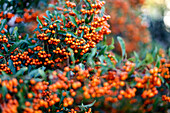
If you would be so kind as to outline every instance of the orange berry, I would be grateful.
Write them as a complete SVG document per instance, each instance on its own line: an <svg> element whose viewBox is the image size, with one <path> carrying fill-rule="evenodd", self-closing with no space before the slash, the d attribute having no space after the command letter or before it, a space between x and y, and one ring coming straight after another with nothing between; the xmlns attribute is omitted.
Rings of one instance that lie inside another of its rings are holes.
<svg viewBox="0 0 170 113"><path fill-rule="evenodd" d="M65 92L63 92L62 95L65 96L68 94Z"/></svg>
<svg viewBox="0 0 170 113"><path fill-rule="evenodd" d="M28 93L27 96L28 98L32 98L33 96L33 94L32 93Z"/></svg>

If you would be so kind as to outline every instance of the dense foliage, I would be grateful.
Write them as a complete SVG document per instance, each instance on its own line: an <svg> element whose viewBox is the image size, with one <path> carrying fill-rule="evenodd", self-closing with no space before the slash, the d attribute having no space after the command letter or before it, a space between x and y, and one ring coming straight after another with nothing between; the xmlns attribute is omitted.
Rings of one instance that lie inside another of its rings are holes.
<svg viewBox="0 0 170 113"><path fill-rule="evenodd" d="M101 112L165 112L170 108L168 107L170 100L169 93L170 89L169 85L170 81L169 68L170 70L170 49L168 52L157 47L152 48L149 50L141 50L142 54L134 52L132 57L127 57L126 51L128 47L121 37L116 37L121 48L122 55L119 56L111 51L114 49L114 41L112 38L111 44L107 46L107 35L111 34L110 26L107 22L110 18L110 16L105 14L104 6L106 2L98 0L78 0L73 2L68 0L62 1L50 1L50 8L44 8L43 11L38 8L32 9L29 7L34 7L42 2L37 0L35 2L25 0L25 2L14 0L9 1L3 0L0 3L2 11L0 13L1 20L0 25L0 109L1 113L29 113L58 112L62 113L67 112L71 113L82 112L89 113L94 112L96 113ZM135 3L130 0L129 3L135 8ZM44 6L48 5L44 1ZM5 9L3 4L7 4ZM13 7L11 11L9 6ZM17 6L13 3L18 3ZM37 27L33 30L31 30L36 26ZM17 16L14 20L15 14ZM11 23L13 20L13 26ZM126 23L120 23L123 25ZM20 29L21 25L23 29ZM46 10L44 15L44 10ZM32 29L27 29L31 27Z"/></svg>

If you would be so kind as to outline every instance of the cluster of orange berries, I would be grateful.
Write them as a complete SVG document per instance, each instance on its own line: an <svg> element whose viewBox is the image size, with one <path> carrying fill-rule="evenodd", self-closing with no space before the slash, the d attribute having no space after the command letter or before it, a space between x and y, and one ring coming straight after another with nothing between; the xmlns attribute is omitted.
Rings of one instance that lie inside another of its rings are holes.
<svg viewBox="0 0 170 113"><path fill-rule="evenodd" d="M0 35L0 42L3 43L7 43L8 41L8 37L7 39L6 35L2 35L4 36Z"/></svg>
<svg viewBox="0 0 170 113"><path fill-rule="evenodd" d="M35 46L37 47L34 47L33 51L34 49L34 51L38 51L43 50L43 47L39 46ZM28 50L32 51L31 49Z"/></svg>
<svg viewBox="0 0 170 113"><path fill-rule="evenodd" d="M158 95L158 92L156 88L154 87L156 86L160 87L162 83L160 78L153 76L144 76L143 79L139 78L140 77L135 77L135 81L137 82L136 87L139 88L145 88L149 90L144 90L141 96L144 98L146 98L148 96L150 98L156 95L157 93ZM149 85L148 83L149 81Z"/></svg>
<svg viewBox="0 0 170 113"><path fill-rule="evenodd" d="M60 39L49 38L51 39L47 41L49 42L47 43L51 44L58 45L59 42L60 44Z"/></svg>
<svg viewBox="0 0 170 113"><path fill-rule="evenodd" d="M12 99L12 95L14 95L18 93L18 88L17 90L18 82L16 78L14 78L10 80L4 80L0 79L0 85L1 87L5 87L7 90L7 91L6 95L4 95L7 100L8 100L7 102L3 101L2 100L2 93L0 93L0 101L1 103L2 101L1 106L2 113L17 113L17 109L19 105L18 101L16 99Z"/></svg>
<svg viewBox="0 0 170 113"><path fill-rule="evenodd" d="M105 3L106 2L102 1L97 0L96 3L97 4L91 4L92 9L89 10L83 9L80 10L84 16L86 14L90 15L94 14L98 14ZM82 5L83 8L87 7L85 6L87 5Z"/></svg>
<svg viewBox="0 0 170 113"><path fill-rule="evenodd" d="M145 98L149 97L149 98L153 97L158 94L158 90L154 87L154 88L148 90L144 90L141 96L143 97L141 98Z"/></svg>
<svg viewBox="0 0 170 113"><path fill-rule="evenodd" d="M9 67L8 68L6 64L0 64L0 73L3 71L7 73L11 73L11 71Z"/></svg>
<svg viewBox="0 0 170 113"><path fill-rule="evenodd" d="M81 82L77 81L73 82L75 81L73 79L69 80L68 79L66 76L66 72L67 73L71 70L76 70L80 68L77 65L75 69L73 69L66 67L63 69L66 70L62 73L64 74L58 73L55 70L52 74L53 76L52 80L53 82L50 86L49 82L41 81L43 82L37 82L33 79L30 80L31 87L30 87L32 92L33 91L35 95L34 97L32 94L33 93L28 93L27 96L29 99L33 99L32 102L33 102L32 105L28 104L30 103L26 102L24 103L28 106L25 109L25 113L34 111L41 111L40 113L43 111L39 110L43 107L47 109L49 112L49 107L54 105L55 104L60 102L60 99L58 95L60 95L64 96L63 103L62 103L64 107L67 107L73 105L74 100L73 98L76 94L75 90L77 90L80 86L81 88ZM62 89L65 90L70 89L70 94L73 97L69 97L68 96L69 94L65 91L61 93L58 92L59 88L61 91ZM29 109L30 105L31 107L32 106L32 109ZM68 88L70 87L74 88L72 89Z"/></svg>
<svg viewBox="0 0 170 113"><path fill-rule="evenodd" d="M58 46L55 51L54 49L53 51L56 55L57 54L65 56L69 55L70 57L71 53L70 52L66 52L66 48L68 47L66 47L62 49L61 50Z"/></svg>
<svg viewBox="0 0 170 113"><path fill-rule="evenodd" d="M20 23L24 21L25 22L31 22L29 21L33 19L34 20L35 20L37 15L33 14L32 15L34 16L30 16L29 13L33 13L33 10L24 9L25 13L24 12L24 17L23 18L19 16L18 15L15 19L15 23ZM3 10L0 14L1 21L3 19L10 19L14 17L15 15L16 14L10 13L4 14Z"/></svg>
<svg viewBox="0 0 170 113"><path fill-rule="evenodd" d="M50 107L57 104L58 105L61 100L60 96L62 95L64 98L62 103L60 104L66 107L70 107L76 103L77 103L76 99L83 99L78 96L79 89L83 89L83 90L82 94L85 99L105 97L105 103L110 102L114 103L119 101L123 99L123 97L129 99L133 99L136 95L137 88L147 88L143 92L141 96L143 98L149 97L150 98L159 93L155 86L161 86L156 83L160 80L159 79L153 72L158 74L160 73L157 73L158 68L155 68L151 69L151 76L146 76L145 75L143 79L136 77L135 76L135 80L137 81L137 85L133 87L129 86L127 81L129 70L124 70L122 66L122 69L121 69L117 72L113 70L108 71L107 73L102 75L100 68L102 67L93 68L89 68L85 70L81 69L77 64L74 68L65 67L63 72L62 73L56 72L58 71L53 71L52 75L52 79L50 76L49 78L52 82L48 82L44 81L40 82L37 82L33 79L31 79L29 83L30 83L29 88L33 93L27 93L27 98L30 100L25 102L26 109L25 107L24 112L25 113L31 112L31 113L35 112L42 113L42 109L40 108L44 108L48 111L51 111ZM14 77L14 79L7 81L8 80L0 81L1 85L5 85L10 92L16 93L20 89L14 90L17 88L18 82ZM9 93L6 94L6 99L12 99L13 96ZM129 63L125 63L126 66L135 66L135 64L131 63L127 62ZM95 73L91 73L94 69L98 69ZM20 78L19 83L23 83L23 79L22 81ZM149 86L147 85L147 81L151 82L150 83ZM142 87L138 85L140 83L141 83ZM111 90L116 87L116 90ZM63 92L58 92L58 90L60 90ZM119 72L121 70L123 71ZM72 109L71 112L73 111Z"/></svg>
<svg viewBox="0 0 170 113"><path fill-rule="evenodd" d="M107 24L107 20L111 17L105 15L102 17L94 16L94 18L91 23L88 24L92 26L90 28L87 26L82 26L83 23L85 23L85 19L79 20L77 16L75 15L74 15L77 25L79 25L78 29L77 27L77 32L72 35L68 33L66 35L60 34L58 32L57 24L55 23L54 19L50 19L54 22L52 24L44 22L43 21L43 26L39 26L40 30L45 33L41 33L37 34L37 37L39 40L48 41L48 44L57 46L56 49L56 50L51 50L58 55L59 56L62 55L63 59L60 56L60 60L58 60L59 58L53 60L55 61L59 61L61 62L70 57L67 56L70 56L66 49L69 47L72 49L73 49L74 53L78 54L83 55L89 51L91 49L89 48L94 48L98 42L99 43L102 39L103 41L103 35L111 33L109 32L111 31L107 28L111 27ZM64 23L66 28L72 28L70 27L76 28L75 23L73 24L70 20L69 22L69 18L70 12L68 15L67 13L64 15L66 20L65 24L64 22L60 16L56 17L54 15L54 18L58 18L61 22L60 23L60 30L66 32L68 31L65 29L63 29L64 25L63 27ZM100 9L99 5L100 6L104 5L104 2L97 1L97 7L93 7L97 9L99 8ZM64 43L62 41L63 37L61 40L60 36L61 36L66 38L64 40L64 41L67 46L67 48L65 47L63 47L60 45ZM100 27L101 27L101 30L97 31L95 30ZM81 36L83 38L77 38L75 35L79 36L77 37ZM48 29L44 30L43 27L48 27ZM71 3L68 1L66 1L67 5ZM48 33L51 33L50 37L46 34ZM56 37L56 34L60 35ZM50 51L51 49L51 47L50 46ZM99 14L99 13L100 12L96 13ZM44 45L47 46L47 44ZM75 60L78 61L78 59ZM95 5L94 3L93 5ZM83 36L82 34L83 32ZM52 37L54 38L51 38Z"/></svg>
<svg viewBox="0 0 170 113"><path fill-rule="evenodd" d="M165 101L170 102L170 97L166 96L167 95L162 95L162 100Z"/></svg>
<svg viewBox="0 0 170 113"><path fill-rule="evenodd" d="M18 110L17 109L19 105L18 101L16 99L12 99L10 100L6 103L2 103L1 106L2 113L18 113Z"/></svg>
<svg viewBox="0 0 170 113"><path fill-rule="evenodd" d="M123 96L126 98L130 99L134 97L135 97L136 94L135 94L137 90L136 88L128 88L124 91L125 90L120 90L120 94L116 97L120 100L124 97Z"/></svg>
<svg viewBox="0 0 170 113"><path fill-rule="evenodd" d="M124 68L126 72L130 72L131 71L134 66L135 68L135 63L127 62L126 62L124 67L123 65L123 70Z"/></svg>
<svg viewBox="0 0 170 113"><path fill-rule="evenodd" d="M2 85L2 87L6 87L9 91L13 93L17 93L18 92L17 85L18 87L18 82L16 78L14 78L10 80L6 80L2 81L0 78L0 85ZM11 97L7 95L10 95L8 94L7 94L6 97Z"/></svg>
<svg viewBox="0 0 170 113"><path fill-rule="evenodd" d="M113 96L117 94L117 93L112 91L111 89L114 87L117 89L120 89L120 87L124 87L125 85L125 81L123 80L126 80L127 76L127 72L123 72L119 75L121 76L117 76L117 73L114 71L109 71L108 74L106 74L100 77L101 70L99 68L96 74L95 72L95 76L94 74L93 77L89 82L88 87L86 86L83 87L84 92L84 96L85 98L89 98L92 97L92 98L104 96L108 95L109 96L108 98L107 97L108 101L116 102L115 97L115 99L111 97L110 96ZM135 88L131 89L129 88L125 91L122 90L120 94L119 93L118 98L120 100L124 97L121 95L124 95L126 99L127 98L131 98L135 96L136 89ZM103 83L101 82L102 79L106 79L107 81L108 82L104 82L103 85L103 87L99 86Z"/></svg>
<svg viewBox="0 0 170 113"><path fill-rule="evenodd" d="M70 8L76 7L76 4L72 2L68 1L67 1L64 3L68 6L66 7L72 7Z"/></svg>
<svg viewBox="0 0 170 113"><path fill-rule="evenodd" d="M161 86L161 79L159 77L151 76L144 76L142 80L139 78L140 79L136 78L135 78L137 82L138 82L137 87L141 88L145 87L149 87L145 84L148 82L148 79L151 84L148 86L151 88L154 86L159 86L157 87ZM140 84L141 82L141 86ZM138 79L138 80L137 81L137 79Z"/></svg>
<svg viewBox="0 0 170 113"><path fill-rule="evenodd" d="M170 63L167 63L166 59L164 58L163 58L160 60L162 64L159 69L160 75L161 76L167 80L167 82L170 77L170 68L169 70L170 66Z"/></svg>
<svg viewBox="0 0 170 113"><path fill-rule="evenodd" d="M68 105L73 105L74 99L69 97L68 98L64 98L63 102L63 106L66 107L70 106Z"/></svg>
<svg viewBox="0 0 170 113"><path fill-rule="evenodd" d="M17 67L19 71L21 64L21 62L22 64L25 59L25 62L26 60L25 65L29 65L27 64L30 63L31 59L28 55L28 52L27 51L23 52L21 55L21 53L17 53L16 55L10 55L10 57L13 62L14 67Z"/></svg>
<svg viewBox="0 0 170 113"><path fill-rule="evenodd" d="M89 48L94 48L98 42L102 40L104 34L109 34L110 32L108 28L109 28L109 26L106 21L111 17L107 16L104 15L104 16L100 18L101 17L94 16L93 22L88 24L92 25L91 26L91 28L90 28L86 26L82 26L79 24L83 24L85 21L85 19L80 20L77 18L75 18L77 23L79 26L77 34L79 37L84 31L84 34L81 39L73 37L71 34L66 34L66 38L64 40L66 44L69 44L70 48L72 48L74 52L74 53L78 54L81 48L80 55L82 55L86 53L91 49ZM66 51L67 47L61 48L62 47L57 47L56 50L53 50L54 54L55 52L57 56L61 56L62 54L63 58L59 57L50 61L47 58L48 62L40 61L38 59L30 58L30 55L28 54L24 56L12 55L11 58L13 61L14 66L19 70L22 62L23 65L23 61L25 66L28 66L28 64L35 65L40 65L45 64L43 65L51 64L51 62L53 66L51 67L54 67L54 62L59 63L57 62L62 62L67 59L68 59L71 54L71 53ZM37 33L37 38L40 40L48 40L49 45L53 45L57 46L61 43L62 43L61 39L51 38L47 36L47 33L52 33L55 37L57 24L55 23L51 24L53 25L49 25L49 29L48 29L44 31L42 28L42 26L39 26L40 29L46 33L38 34ZM32 17L28 14L34 12L33 10L29 10L25 9L24 19L25 21L29 21ZM97 9L101 9L101 8L104 4L104 2L97 1L95 5L94 3L92 8L93 10ZM43 49L41 46L38 46L33 48L33 50L29 48L28 51L28 53L34 54L34 51L39 51ZM67 21L65 27L70 28L71 26L74 27L76 26L70 21L68 21L68 16L66 13L66 19ZM63 24L64 26L62 19L58 16L57 18L61 20L61 27L60 25L61 30L65 31L67 30L63 29ZM8 39L6 39L4 34L2 41L4 42L8 42ZM95 29L97 28L99 27L103 28L100 31L96 32ZM74 4L70 2L66 1L66 2L69 6L72 5L74 6ZM44 53L43 55L38 55L40 59L41 58L45 58L45 57ZM47 27L48 23L44 22L43 25L43 26ZM80 59L76 59L76 63L78 63ZM37 42L33 40L32 41L33 44ZM10 16L10 14L7 15L12 18L14 16ZM2 47L3 50L6 48ZM39 18L42 20L45 20L41 18ZM34 18L35 20L35 16L33 16ZM54 19L51 20L54 21ZM45 46L47 46L46 43ZM11 52L14 53L14 52L15 51ZM47 55L46 55L46 56L50 57ZM96 13L97 14L100 12ZM14 50L17 51L19 50Z"/></svg>
<svg viewBox="0 0 170 113"><path fill-rule="evenodd" d="M35 21L38 14L38 11L34 11L33 9L28 10L30 9L24 9L23 19L22 18L18 18L18 23L20 19L20 21L23 20L24 20L24 22L28 22ZM31 15L30 16L30 14L31 14ZM16 20L17 22L17 19Z"/></svg>
<svg viewBox="0 0 170 113"><path fill-rule="evenodd" d="M47 36L48 35L43 33L38 35L37 34L37 38L41 40L48 40L50 38Z"/></svg>
<svg viewBox="0 0 170 113"><path fill-rule="evenodd" d="M10 13L4 14L3 10L2 12L1 10L0 16L1 20L6 18L9 19L10 19L15 16L14 14Z"/></svg>
<svg viewBox="0 0 170 113"><path fill-rule="evenodd" d="M39 51L38 54L39 58L42 58L51 57L51 54L47 54L46 51Z"/></svg>
<svg viewBox="0 0 170 113"><path fill-rule="evenodd" d="M32 90L35 94L35 95L34 99L32 95L33 101L33 108L35 111L39 110L40 107L48 108L50 106L54 105L54 104L59 102L60 100L60 98L56 95L58 94L53 94L53 92L49 90L48 92L47 89L48 91L48 87L49 83L44 81L42 82L38 82L34 84L34 80L30 81L32 85L31 91ZM29 95L28 96L29 98Z"/></svg>
<svg viewBox="0 0 170 113"><path fill-rule="evenodd" d="M96 9L100 9L105 5L105 1L100 1L98 0L98 3L96 4L91 4L91 7L95 9L96 7Z"/></svg>

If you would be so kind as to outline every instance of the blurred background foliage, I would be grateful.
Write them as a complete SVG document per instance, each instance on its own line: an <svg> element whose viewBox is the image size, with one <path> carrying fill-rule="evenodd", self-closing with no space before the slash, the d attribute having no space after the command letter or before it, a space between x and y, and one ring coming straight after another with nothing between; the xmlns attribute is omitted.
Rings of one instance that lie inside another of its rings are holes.
<svg viewBox="0 0 170 113"><path fill-rule="evenodd" d="M146 0L145 4L142 7L142 12L149 25L150 35L151 33L153 41L159 43L164 48L169 48L170 46L170 0Z"/></svg>
<svg viewBox="0 0 170 113"><path fill-rule="evenodd" d="M122 36L124 39L126 43L126 48L128 53L130 53L135 50L135 51L139 51L139 48L147 48L155 45L159 45L161 48L168 49L170 44L170 0L106 0L107 4L106 5L106 12L111 15L111 18L109 22L111 26L112 33L110 37L112 38L112 37L116 38L116 36ZM120 48L119 45L116 45L117 50L120 52Z"/></svg>

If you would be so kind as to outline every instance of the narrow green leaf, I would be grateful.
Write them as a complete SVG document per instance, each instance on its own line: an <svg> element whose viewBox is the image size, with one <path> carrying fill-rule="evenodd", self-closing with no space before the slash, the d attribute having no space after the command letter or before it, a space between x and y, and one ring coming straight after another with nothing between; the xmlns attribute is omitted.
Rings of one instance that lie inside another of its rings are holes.
<svg viewBox="0 0 170 113"><path fill-rule="evenodd" d="M15 68L13 64L13 62L10 58L8 61L10 70L11 70L14 75L16 72Z"/></svg>
<svg viewBox="0 0 170 113"><path fill-rule="evenodd" d="M7 86L2 86L2 91L3 99L5 99L5 97L8 92L8 91L6 87Z"/></svg>
<svg viewBox="0 0 170 113"><path fill-rule="evenodd" d="M97 48L92 48L91 50L91 54L89 54L88 59L92 59L95 55L97 50Z"/></svg>
<svg viewBox="0 0 170 113"><path fill-rule="evenodd" d="M56 10L54 10L54 14L56 17L57 19L58 14Z"/></svg>
<svg viewBox="0 0 170 113"><path fill-rule="evenodd" d="M49 22L52 21L50 19L44 16L42 17Z"/></svg>
<svg viewBox="0 0 170 113"><path fill-rule="evenodd" d="M69 16L70 19L73 24L77 27L78 27L77 23L74 17L73 16Z"/></svg>
<svg viewBox="0 0 170 113"><path fill-rule="evenodd" d="M14 76L16 77L22 75L23 75L24 72L28 70L28 68L26 67L21 68L18 72L17 70L17 72Z"/></svg>
<svg viewBox="0 0 170 113"><path fill-rule="evenodd" d="M24 39L28 41L29 37L29 35L27 33L24 37ZM35 34L35 36L36 36L36 35Z"/></svg>
<svg viewBox="0 0 170 113"><path fill-rule="evenodd" d="M153 57L155 57L158 51L158 48L156 46L153 53Z"/></svg>
<svg viewBox="0 0 170 113"><path fill-rule="evenodd" d="M154 60L153 55L152 57L151 53L147 53L145 59L145 63L148 64L152 63Z"/></svg>
<svg viewBox="0 0 170 113"><path fill-rule="evenodd" d="M122 58L124 58L126 53L125 44L124 40L119 36L117 38L119 43L121 47L122 53Z"/></svg>
<svg viewBox="0 0 170 113"><path fill-rule="evenodd" d="M41 21L38 17L37 15L37 19L36 19L38 23L42 26L43 26L42 22Z"/></svg>
<svg viewBox="0 0 170 113"><path fill-rule="evenodd" d="M1 19L0 31L3 30L4 27L7 21L5 20L7 19L3 19L2 21Z"/></svg>
<svg viewBox="0 0 170 113"><path fill-rule="evenodd" d="M130 61L135 62L135 58L131 57L133 58L129 58L128 61Z"/></svg>
<svg viewBox="0 0 170 113"><path fill-rule="evenodd" d="M45 77L46 74L45 74L44 70L43 70L39 68L38 70L39 74L43 77Z"/></svg>
<svg viewBox="0 0 170 113"><path fill-rule="evenodd" d="M134 54L136 61L139 61L139 57L137 53L134 51Z"/></svg>
<svg viewBox="0 0 170 113"><path fill-rule="evenodd" d="M63 102L64 98L63 94L62 96L61 94L59 105ZM62 95L62 93L66 91L63 90L61 91L60 89Z"/></svg>
<svg viewBox="0 0 170 113"><path fill-rule="evenodd" d="M168 83L166 82L165 84L168 89L170 89L170 87Z"/></svg>
<svg viewBox="0 0 170 113"><path fill-rule="evenodd" d="M0 53L0 56L4 57L4 54Z"/></svg>
<svg viewBox="0 0 170 113"><path fill-rule="evenodd" d="M95 63L93 59L94 55L95 56L97 49L98 48L93 48L92 47L91 52L88 56L87 59L87 63L91 65L93 67Z"/></svg>
<svg viewBox="0 0 170 113"><path fill-rule="evenodd" d="M158 67L159 69L160 65L160 57L157 55L156 67Z"/></svg>
<svg viewBox="0 0 170 113"><path fill-rule="evenodd" d="M33 79L37 82L40 82L44 80L40 78L39 78L37 78Z"/></svg>
<svg viewBox="0 0 170 113"><path fill-rule="evenodd" d="M79 12L77 10L73 9L71 10L75 13L79 20L81 20L81 16Z"/></svg>
<svg viewBox="0 0 170 113"><path fill-rule="evenodd" d="M90 2L89 2L86 0L83 1L85 2L87 6L91 8Z"/></svg>
<svg viewBox="0 0 170 113"><path fill-rule="evenodd" d="M74 34L76 33L69 31L66 32L72 35L70 36L77 38L77 35Z"/></svg>
<svg viewBox="0 0 170 113"><path fill-rule="evenodd" d="M21 91L17 93L18 98L19 96L19 101L20 105L23 105L25 101L24 94L24 92L21 92Z"/></svg>
<svg viewBox="0 0 170 113"><path fill-rule="evenodd" d="M90 18L89 20L87 16L86 15L85 22L87 24L89 23L92 22L94 15L93 13Z"/></svg>
<svg viewBox="0 0 170 113"><path fill-rule="evenodd" d="M103 41L103 45L106 45L107 43L107 39L105 35L104 34Z"/></svg>
<svg viewBox="0 0 170 113"><path fill-rule="evenodd" d="M49 10L47 10L46 13L49 19L50 18L51 19L50 13L51 14Z"/></svg>
<svg viewBox="0 0 170 113"><path fill-rule="evenodd" d="M18 27L16 26L13 31L13 35L14 35L16 41L19 41L18 35L19 37L18 32Z"/></svg>
<svg viewBox="0 0 170 113"><path fill-rule="evenodd" d="M95 104L96 100L90 104L86 105L82 105L86 108L91 107Z"/></svg>
<svg viewBox="0 0 170 113"><path fill-rule="evenodd" d="M83 38L84 34L84 31L82 31L80 38Z"/></svg>
<svg viewBox="0 0 170 113"><path fill-rule="evenodd" d="M18 27L16 26L14 29L12 34L14 34L18 31Z"/></svg>
<svg viewBox="0 0 170 113"><path fill-rule="evenodd" d="M1 72L3 76L8 77L10 76L5 72L3 71Z"/></svg>
<svg viewBox="0 0 170 113"><path fill-rule="evenodd" d="M67 34L66 31L59 30L57 33L61 35L66 35Z"/></svg>
<svg viewBox="0 0 170 113"><path fill-rule="evenodd" d="M104 45L106 46L100 47L102 48L99 53L99 55L104 55L108 49L108 45Z"/></svg>
<svg viewBox="0 0 170 113"><path fill-rule="evenodd" d="M73 65L75 65L75 61L74 54L73 50L70 48L68 48L68 51L71 52L71 59L73 63Z"/></svg>
<svg viewBox="0 0 170 113"><path fill-rule="evenodd" d="M10 49L9 53L10 53L16 49L18 47L20 47L20 45L25 44L23 43L30 44L25 40L21 40L18 42L14 43Z"/></svg>
<svg viewBox="0 0 170 113"><path fill-rule="evenodd" d="M64 26L65 28L66 21L65 17L62 13L61 17L63 21Z"/></svg>
<svg viewBox="0 0 170 113"><path fill-rule="evenodd" d="M94 15L93 13L88 21L88 23L91 23L93 20Z"/></svg>
<svg viewBox="0 0 170 113"><path fill-rule="evenodd" d="M105 62L103 62L105 59L106 58L102 55L98 57L101 63L103 64Z"/></svg>
<svg viewBox="0 0 170 113"><path fill-rule="evenodd" d="M6 44L4 44L6 43L2 44L5 50L5 52L8 52L8 49Z"/></svg>
<svg viewBox="0 0 170 113"><path fill-rule="evenodd" d="M36 70L32 70L28 75L29 78L33 78L38 72L38 69L34 69Z"/></svg>

